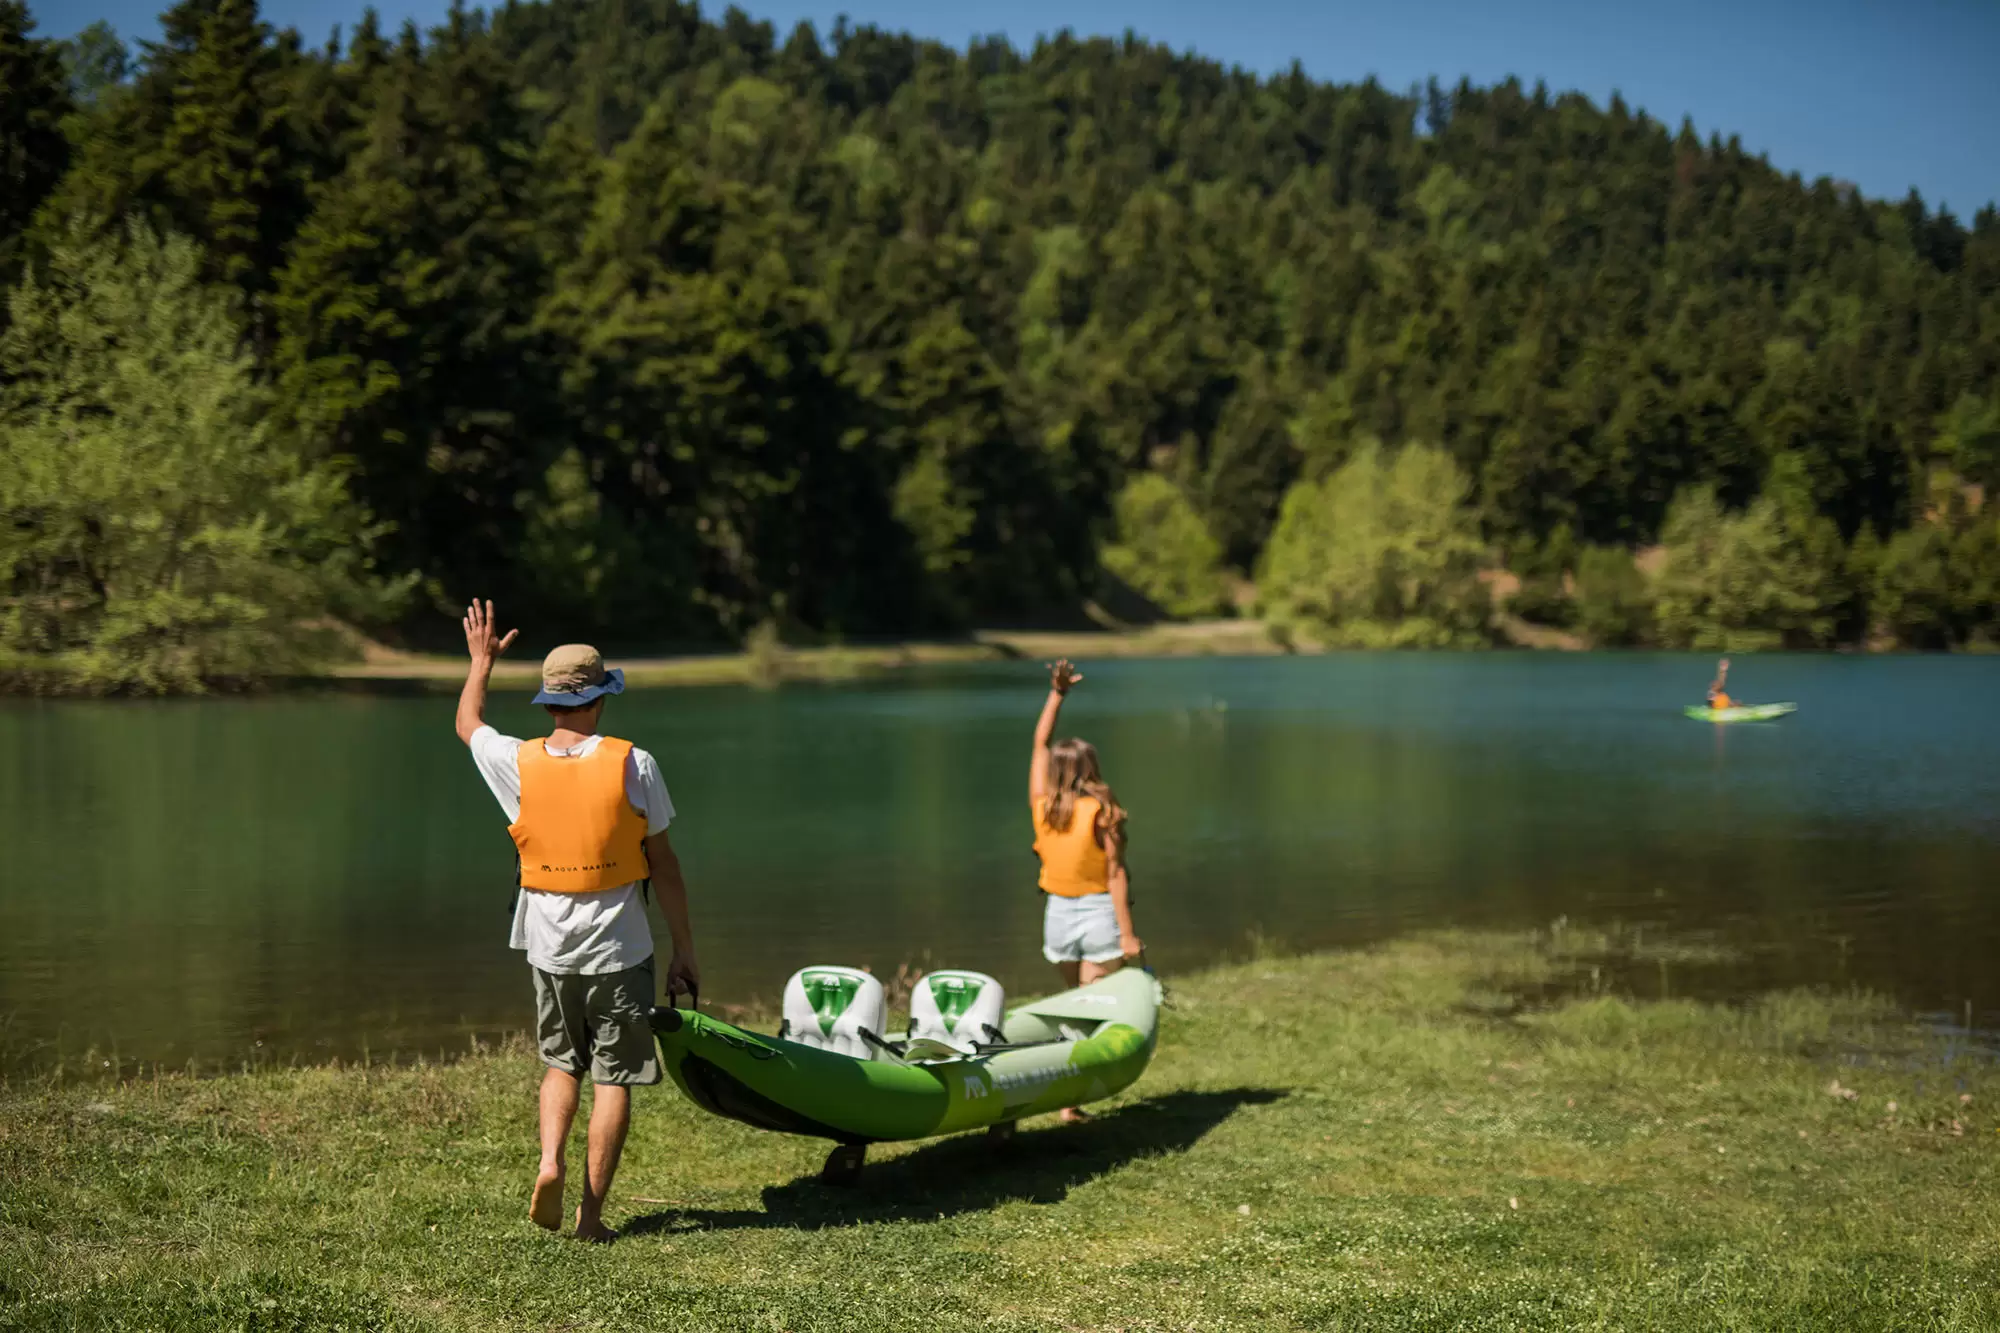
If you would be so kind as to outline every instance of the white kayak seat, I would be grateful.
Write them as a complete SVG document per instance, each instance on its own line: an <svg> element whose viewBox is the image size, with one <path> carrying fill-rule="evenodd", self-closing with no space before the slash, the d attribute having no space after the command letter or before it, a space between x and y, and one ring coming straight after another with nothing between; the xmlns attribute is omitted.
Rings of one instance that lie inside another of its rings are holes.
<svg viewBox="0 0 2000 1333"><path fill-rule="evenodd" d="M965 970L939 970L920 978L912 992L908 1039L937 1042L970 1055L976 1043L999 1044L1005 1041L1001 1028L1005 1006L1005 989L990 975Z"/></svg>
<svg viewBox="0 0 2000 1333"><path fill-rule="evenodd" d="M835 965L820 965L801 969L789 979L784 990L780 1036L800 1044L863 1059L876 1059L887 1017L887 1002L882 982L864 970Z"/></svg>

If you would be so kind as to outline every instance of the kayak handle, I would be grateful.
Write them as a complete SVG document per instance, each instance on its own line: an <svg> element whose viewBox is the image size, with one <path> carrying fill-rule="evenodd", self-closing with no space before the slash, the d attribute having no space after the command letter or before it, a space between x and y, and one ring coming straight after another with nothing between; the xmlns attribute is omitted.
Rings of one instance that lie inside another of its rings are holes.
<svg viewBox="0 0 2000 1333"><path fill-rule="evenodd" d="M653 1009L653 1023L658 1030L669 1033L678 1031L684 1023L683 1011L676 1006L677 992L670 991L667 1006ZM688 984L688 993L690 1000L689 1013L698 1010L698 988L692 984Z"/></svg>

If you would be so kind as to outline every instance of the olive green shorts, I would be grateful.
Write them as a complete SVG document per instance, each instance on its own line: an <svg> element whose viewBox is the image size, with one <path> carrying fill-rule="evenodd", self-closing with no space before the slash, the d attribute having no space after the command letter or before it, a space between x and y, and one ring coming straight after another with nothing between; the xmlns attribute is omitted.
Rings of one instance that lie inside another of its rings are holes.
<svg viewBox="0 0 2000 1333"><path fill-rule="evenodd" d="M649 1017L657 994L653 960L649 958L639 966L613 973L593 975L547 973L533 968L537 1015L539 1053L547 1066L602 1085L652 1085L663 1078Z"/></svg>

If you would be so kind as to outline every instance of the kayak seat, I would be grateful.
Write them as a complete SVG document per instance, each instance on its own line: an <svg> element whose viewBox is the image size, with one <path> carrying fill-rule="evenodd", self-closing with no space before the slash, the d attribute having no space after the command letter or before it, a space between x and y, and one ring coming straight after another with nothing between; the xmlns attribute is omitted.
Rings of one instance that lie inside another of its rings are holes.
<svg viewBox="0 0 2000 1333"><path fill-rule="evenodd" d="M783 996L780 1037L808 1046L864 1059L875 1059L883 1045L882 1033L887 1021L886 995L880 981L864 970L835 965L822 965L803 968L787 981Z"/></svg>
<svg viewBox="0 0 2000 1333"><path fill-rule="evenodd" d="M912 992L908 1039L934 1041L970 1054L976 1044L991 1045L1006 1041L1001 1030L1006 998L1002 984L989 975L965 970L939 970L920 978Z"/></svg>

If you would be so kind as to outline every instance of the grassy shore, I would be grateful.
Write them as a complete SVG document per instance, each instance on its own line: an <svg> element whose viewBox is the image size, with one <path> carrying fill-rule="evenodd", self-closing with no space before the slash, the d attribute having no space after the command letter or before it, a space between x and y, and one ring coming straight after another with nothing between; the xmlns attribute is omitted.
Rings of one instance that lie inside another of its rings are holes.
<svg viewBox="0 0 2000 1333"><path fill-rule="evenodd" d="M701 1115L668 1087L645 1090L609 1217L624 1236L606 1249L540 1234L524 1218L537 1065L524 1048L484 1052L443 1067L321 1069L121 1083L19 1082L0 1091L0 1325L12 1329L992 1329L1015 1330L1621 1328L1973 1329L2000 1326L2000 1071L1951 1035L1917 1028L1866 998L1778 994L1741 1007L1628 1000L1569 989L1603 942L1547 936L1432 936L1365 952L1254 961L1171 982L1160 1054L1146 1078L1086 1127L1036 1123L1004 1150L972 1138L876 1149L861 1185L841 1192L813 1180L822 1148Z"/></svg>
<svg viewBox="0 0 2000 1333"><path fill-rule="evenodd" d="M920 666L1019 659L1149 657L1274 653L1282 650L1260 621L1222 620L1124 630L1049 632L982 631L962 641L811 647L770 646L745 652L654 658L611 658L634 687L847 680ZM418 683L455 687L465 674L463 656L404 653L364 643L358 661L331 666L325 674L340 680ZM539 660L503 659L495 668L495 681L522 686L537 679Z"/></svg>

